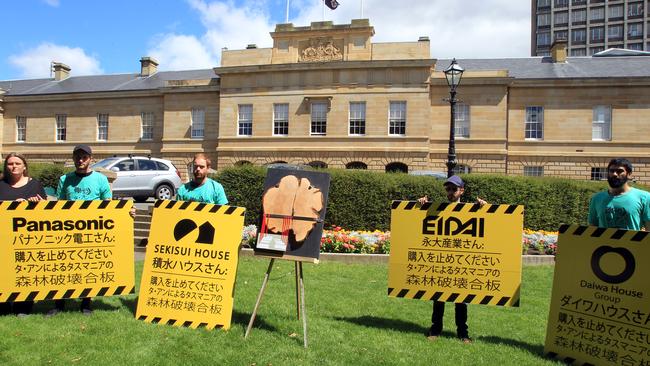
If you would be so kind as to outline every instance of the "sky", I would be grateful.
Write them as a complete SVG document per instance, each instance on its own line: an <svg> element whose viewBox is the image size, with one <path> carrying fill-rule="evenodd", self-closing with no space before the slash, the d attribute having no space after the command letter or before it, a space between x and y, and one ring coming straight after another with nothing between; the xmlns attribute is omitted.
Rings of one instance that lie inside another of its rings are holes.
<svg viewBox="0 0 650 366"><path fill-rule="evenodd" d="M63 62L72 68L71 75L138 73L140 69L140 57L154 57L160 63L159 70L183 70L219 67L221 48L242 49L253 43L260 47L272 47L270 34L277 24L286 22L287 0L38 0L10 0L2 3L3 29L0 33L0 80L46 78L50 76L50 61ZM331 20L336 24L349 24L351 19L368 18L375 31L373 42L392 42L417 41L420 36L429 36L432 58L475 58L526 57L530 55L530 0L338 0L340 6L335 10L324 8L320 0L289 0L289 22L297 26L307 26L313 21Z"/></svg>

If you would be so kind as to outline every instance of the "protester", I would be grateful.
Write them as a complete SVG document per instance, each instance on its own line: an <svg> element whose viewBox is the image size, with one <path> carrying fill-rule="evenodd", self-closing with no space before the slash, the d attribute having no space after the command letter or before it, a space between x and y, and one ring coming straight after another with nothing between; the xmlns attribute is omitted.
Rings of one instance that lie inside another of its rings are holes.
<svg viewBox="0 0 650 366"><path fill-rule="evenodd" d="M81 200L85 201L94 200L109 200L113 197L108 180L103 174L94 171L90 168L92 157L92 149L86 145L78 145L73 150L73 160L75 167L75 171L62 176L60 178L57 190L57 195L59 200ZM92 314L91 303L91 298L82 298L80 309L86 315ZM49 311L47 315L54 315L65 309L65 300L55 300L55 308Z"/></svg>
<svg viewBox="0 0 650 366"><path fill-rule="evenodd" d="M211 166L211 161L204 153L199 153L194 156L193 163L193 180L181 186L177 191L176 199L182 201L189 201L225 205L229 203L222 185L208 177L208 172Z"/></svg>
<svg viewBox="0 0 650 366"><path fill-rule="evenodd" d="M442 334L444 312L445 308L445 302L438 301L434 301L433 305L432 320L432 324L427 334L427 338L433 342ZM468 334L467 315L467 304L463 303L455 303L455 321L457 329L457 337L464 343L471 343L472 341ZM453 175L446 180L443 185L450 203L460 203L460 199L464 192L465 183L459 176ZM426 195L418 199L419 203L424 204L429 200ZM482 206L488 203L477 196L476 202Z"/></svg>
<svg viewBox="0 0 650 366"><path fill-rule="evenodd" d="M36 179L31 178L29 175L28 164L24 156L16 153L10 153L5 157L4 166L0 183L0 201L29 201L34 202L46 199L47 196L41 183ZM13 313L19 316L23 316L32 312L34 301L13 302ZM12 310L11 303L0 303L0 315L9 314Z"/></svg>
<svg viewBox="0 0 650 366"><path fill-rule="evenodd" d="M588 224L605 228L615 228L631 230L645 230L650 228L650 193L630 186L629 182L633 172L633 166L629 160L622 158L615 158L610 161L607 168L609 189L592 195L589 207Z"/></svg>

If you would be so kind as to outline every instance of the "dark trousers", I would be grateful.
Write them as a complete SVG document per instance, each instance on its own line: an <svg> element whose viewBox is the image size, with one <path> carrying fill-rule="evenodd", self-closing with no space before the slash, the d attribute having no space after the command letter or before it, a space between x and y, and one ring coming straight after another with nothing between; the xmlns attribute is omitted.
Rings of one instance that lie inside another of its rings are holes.
<svg viewBox="0 0 650 366"><path fill-rule="evenodd" d="M455 303L455 322L457 330L457 336L460 338L469 338L467 322L467 304L463 303ZM445 302L435 301L433 303L432 324L428 335L433 335L437 336L442 333L444 312L445 308Z"/></svg>

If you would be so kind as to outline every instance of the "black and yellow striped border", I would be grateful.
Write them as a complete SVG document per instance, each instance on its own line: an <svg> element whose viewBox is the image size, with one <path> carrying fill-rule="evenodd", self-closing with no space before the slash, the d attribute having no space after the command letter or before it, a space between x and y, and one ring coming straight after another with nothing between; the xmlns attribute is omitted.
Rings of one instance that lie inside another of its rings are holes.
<svg viewBox="0 0 650 366"><path fill-rule="evenodd" d="M135 287L132 285L126 285L106 287L84 288L74 288L58 290L49 290L25 292L10 292L0 293L0 302L31 301L67 299L103 296L125 295L135 293Z"/></svg>
<svg viewBox="0 0 650 366"><path fill-rule="evenodd" d="M167 209L186 210L191 211L211 213L224 215L245 216L246 209L242 207L224 205L220 205L186 201L166 200L157 200L154 205L154 208L159 209Z"/></svg>
<svg viewBox="0 0 650 366"><path fill-rule="evenodd" d="M391 297L426 300L433 300L447 302L455 302L471 304L519 307L519 298L506 297L476 294L463 294L452 292L431 291L393 288L388 288L388 296Z"/></svg>
<svg viewBox="0 0 650 366"><path fill-rule="evenodd" d="M177 319L166 318L156 317L144 315L140 315L137 319L148 323L159 324L165 324L180 327L186 327L194 329L200 328L204 328L210 330L218 328L222 328L225 326L223 324L219 324L215 322L186 321Z"/></svg>
<svg viewBox="0 0 650 366"><path fill-rule="evenodd" d="M583 236L595 238L606 238L610 240L622 240L639 243L641 242L648 241L650 237L650 233L643 231L635 231L613 228L602 228L593 226L571 225L562 224L559 229L559 234L564 234L578 236Z"/></svg>
<svg viewBox="0 0 650 366"><path fill-rule="evenodd" d="M504 214L508 215L523 214L524 207L520 205L500 205L486 204L482 206L475 203L437 203L427 202L421 205L416 201L404 201L394 200L391 205L391 210L400 210L405 211L414 210L439 212L446 211L452 212L475 213Z"/></svg>
<svg viewBox="0 0 650 366"><path fill-rule="evenodd" d="M116 208L119 209L125 207L129 200L104 200L82 201L60 200L58 201L40 201L36 202L26 201L0 201L0 210L14 211L18 209L35 210L40 210L47 211L55 209L64 210L108 209Z"/></svg>

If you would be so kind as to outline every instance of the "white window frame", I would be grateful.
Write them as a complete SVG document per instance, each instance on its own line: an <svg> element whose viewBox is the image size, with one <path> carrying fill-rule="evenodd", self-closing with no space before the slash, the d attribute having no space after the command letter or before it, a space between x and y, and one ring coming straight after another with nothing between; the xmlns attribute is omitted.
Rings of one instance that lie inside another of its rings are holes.
<svg viewBox="0 0 650 366"><path fill-rule="evenodd" d="M327 119L328 101L313 101L310 106L311 111L310 112L311 117L310 126L310 136L325 136L327 132Z"/></svg>
<svg viewBox="0 0 650 366"><path fill-rule="evenodd" d="M586 22L587 17L587 13L586 9L579 9L571 12L571 21L572 23L581 22Z"/></svg>
<svg viewBox="0 0 650 366"><path fill-rule="evenodd" d="M642 37L643 35L643 23L632 23L628 24L628 29L627 31L628 37Z"/></svg>
<svg viewBox="0 0 650 366"><path fill-rule="evenodd" d="M471 116L471 109L469 105L464 103L458 103L455 107L455 137L463 139L464 138L470 138Z"/></svg>
<svg viewBox="0 0 650 366"><path fill-rule="evenodd" d="M592 167L591 170L591 175L590 179L593 181L598 181L607 180L608 175L608 171L606 167Z"/></svg>
<svg viewBox="0 0 650 366"><path fill-rule="evenodd" d="M600 43L604 42L605 38L605 30L603 26L599 26L595 27L591 27L589 31L590 33L589 38L590 42L596 43Z"/></svg>
<svg viewBox="0 0 650 366"><path fill-rule="evenodd" d="M524 166L523 169L523 174L524 176L533 177L540 177L544 176L544 166Z"/></svg>
<svg viewBox="0 0 650 366"><path fill-rule="evenodd" d="M25 116L16 116L16 142L24 142L26 141L27 119Z"/></svg>
<svg viewBox="0 0 650 366"><path fill-rule="evenodd" d="M108 141L109 135L109 114L107 113L99 113L97 116L97 141Z"/></svg>
<svg viewBox="0 0 650 366"><path fill-rule="evenodd" d="M544 132L544 107L540 106L527 106L525 109L525 133L524 135L526 140L543 140Z"/></svg>
<svg viewBox="0 0 650 366"><path fill-rule="evenodd" d="M247 137L252 136L253 132L253 104L239 104L238 107L237 133L237 136L243 137Z"/></svg>
<svg viewBox="0 0 650 366"><path fill-rule="evenodd" d="M586 29L576 29L578 30L573 30L571 33L571 39L573 43L582 43L586 42L587 34Z"/></svg>
<svg viewBox="0 0 650 366"><path fill-rule="evenodd" d="M149 141L153 140L154 122L154 117L155 117L153 112L141 112L141 140L145 141Z"/></svg>
<svg viewBox="0 0 650 366"><path fill-rule="evenodd" d="M548 13L541 13L537 15L537 26L539 27L550 26L551 24L551 14L550 12Z"/></svg>
<svg viewBox="0 0 650 366"><path fill-rule="evenodd" d="M624 16L624 8L623 4L619 4L621 5L610 5L608 8L608 19L614 18L616 19L625 17Z"/></svg>
<svg viewBox="0 0 650 366"><path fill-rule="evenodd" d="M623 39L624 32L622 24L617 24L613 25L609 25L607 28L607 38L608 40L613 39L618 40Z"/></svg>
<svg viewBox="0 0 650 366"><path fill-rule="evenodd" d="M352 136L362 136L366 134L366 102L349 102L349 117L348 134Z"/></svg>
<svg viewBox="0 0 650 366"><path fill-rule="evenodd" d="M568 11L562 11L554 13L553 22L554 25L561 24L568 24L569 22L569 15Z"/></svg>
<svg viewBox="0 0 650 366"><path fill-rule="evenodd" d="M205 134L205 108L201 107L195 107L191 109L191 122L190 120L191 128L191 135L190 135L192 139L203 139Z"/></svg>
<svg viewBox="0 0 650 366"><path fill-rule="evenodd" d="M632 3L628 3L628 17L641 16L642 18L644 11L643 13L643 8L644 2L636 2Z"/></svg>
<svg viewBox="0 0 650 366"><path fill-rule="evenodd" d="M600 7L598 7L590 8L589 15L589 20L592 21L604 21L606 16L606 11L604 6Z"/></svg>
<svg viewBox="0 0 650 366"><path fill-rule="evenodd" d="M611 141L612 113L611 106L607 105L598 105L593 107L592 130L592 140L597 141Z"/></svg>
<svg viewBox="0 0 650 366"><path fill-rule="evenodd" d="M550 31L545 31L547 32L541 32L536 34L537 41L537 45L542 46L549 46L551 43L551 35Z"/></svg>
<svg viewBox="0 0 650 366"><path fill-rule="evenodd" d="M67 139L67 115L63 114L57 114L55 117L55 141L66 141Z"/></svg>
<svg viewBox="0 0 650 366"><path fill-rule="evenodd" d="M273 136L288 136L289 132L289 103L277 103L273 105Z"/></svg>
<svg viewBox="0 0 650 366"><path fill-rule="evenodd" d="M406 131L407 105L406 101L389 101L389 111L388 136L406 136Z"/></svg>

